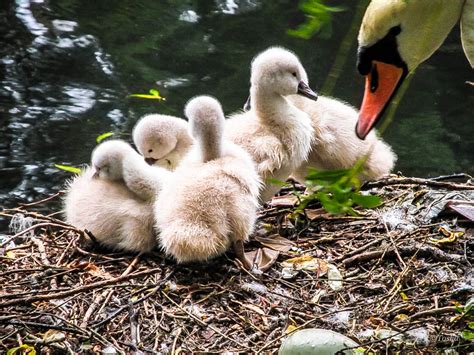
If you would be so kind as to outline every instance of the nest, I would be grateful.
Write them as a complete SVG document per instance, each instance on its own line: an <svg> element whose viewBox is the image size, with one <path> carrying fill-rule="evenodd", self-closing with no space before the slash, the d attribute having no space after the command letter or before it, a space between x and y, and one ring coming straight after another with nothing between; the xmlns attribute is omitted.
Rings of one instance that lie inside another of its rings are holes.
<svg viewBox="0 0 474 355"><path fill-rule="evenodd" d="M298 329L314 327L334 330L353 338L367 351L388 352L399 350L422 353L437 352L448 347L467 353L470 342L462 337L473 317L465 307L474 288L471 266L474 237L471 220L447 208L452 199L473 200L474 185L464 182L402 178L398 177L367 184L364 189L383 197L384 206L373 210L360 210L360 217L327 215L316 203L307 208L304 215L295 216L293 205L295 200L291 189L284 189L278 199L261 210L257 229L246 250L265 247L279 250L278 261L265 272L249 272L239 267L231 254L203 264L178 265L157 251L146 255L107 253L90 246L87 234L42 211L53 198L0 213L10 218L14 231L0 239L2 262L0 268L0 352L20 346L26 349L33 347L40 353L96 353L101 351L130 353L249 352L275 353L287 334Z"/></svg>

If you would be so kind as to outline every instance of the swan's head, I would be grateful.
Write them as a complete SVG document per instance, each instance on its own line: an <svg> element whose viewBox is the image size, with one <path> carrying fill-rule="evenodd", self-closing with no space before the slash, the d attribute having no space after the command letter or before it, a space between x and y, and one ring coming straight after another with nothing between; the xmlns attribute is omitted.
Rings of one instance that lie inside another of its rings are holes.
<svg viewBox="0 0 474 355"><path fill-rule="evenodd" d="M358 38L359 42L357 68L360 74L366 76L365 92L355 133L363 140L382 115L409 72L413 71L418 65L432 55L435 50L440 46L458 19L462 8L463 1L453 1L448 5L443 1L421 0L412 1L402 0L372 0L367 9L361 25Z"/></svg>
<svg viewBox="0 0 474 355"><path fill-rule="evenodd" d="M92 153L91 161L94 172L94 177L117 181L123 179L123 165L122 165L124 157L131 152L134 152L133 148L126 142L119 140L111 140L104 142L97 146Z"/></svg>
<svg viewBox="0 0 474 355"><path fill-rule="evenodd" d="M258 88L267 93L285 96L296 94L302 95L314 100L318 99L316 94L308 87L308 78L304 69L296 55L286 49L278 47L272 47L257 55L252 62L251 69L251 83L252 87Z"/></svg>
<svg viewBox="0 0 474 355"><path fill-rule="evenodd" d="M193 138L208 145L219 142L223 134L225 119L223 111L219 101L212 97L208 96L197 96L189 101L186 105L185 110L185 115L189 118L190 131Z"/></svg>
<svg viewBox="0 0 474 355"><path fill-rule="evenodd" d="M162 162L160 160L166 160L167 155L173 152L178 144L178 140L183 134L187 134L187 129L185 121L173 116L153 114L145 116L138 121L133 130L133 140L140 154L144 156L146 162L151 165ZM163 161L165 167L166 165Z"/></svg>

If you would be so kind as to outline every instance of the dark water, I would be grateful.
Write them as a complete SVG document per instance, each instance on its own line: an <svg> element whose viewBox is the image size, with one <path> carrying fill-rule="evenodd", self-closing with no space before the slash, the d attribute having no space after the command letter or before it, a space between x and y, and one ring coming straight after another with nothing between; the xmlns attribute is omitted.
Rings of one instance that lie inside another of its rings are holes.
<svg viewBox="0 0 474 355"><path fill-rule="evenodd" d="M296 51L308 71L312 88L359 106L364 84L355 69L356 36L359 23L357 8L364 9L368 0L326 1L330 4L344 5L346 11L335 13L318 34L307 40L288 35L286 30L296 28L307 19L295 0L225 0L165 1L1 0L0 5L0 204L10 206L19 201L35 200L60 189L68 174L53 167L54 163L77 165L88 162L98 134L109 131L129 133L137 119L144 113L157 112L182 116L183 103L196 94L212 94L221 101L227 113L240 109L247 98L250 59L256 54L270 45L281 45ZM464 81L474 79L460 46L459 31L457 27L440 50L419 68L399 108L394 122L384 136L399 155L398 169L407 175L428 176L458 172L474 173L474 129L473 120L474 88L467 86ZM130 93L145 93L151 88L157 88L167 100L163 102L127 98Z"/></svg>

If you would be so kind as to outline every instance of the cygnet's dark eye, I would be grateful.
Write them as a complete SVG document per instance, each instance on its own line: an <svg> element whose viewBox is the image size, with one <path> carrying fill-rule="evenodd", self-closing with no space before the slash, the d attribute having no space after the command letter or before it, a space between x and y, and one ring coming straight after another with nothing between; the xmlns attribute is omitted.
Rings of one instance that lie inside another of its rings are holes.
<svg viewBox="0 0 474 355"><path fill-rule="evenodd" d="M297 73L296 72L292 72L292 75L295 77L297 77Z"/></svg>
<svg viewBox="0 0 474 355"><path fill-rule="evenodd" d="M153 151L153 149L149 149L148 152L148 153L152 153Z"/></svg>

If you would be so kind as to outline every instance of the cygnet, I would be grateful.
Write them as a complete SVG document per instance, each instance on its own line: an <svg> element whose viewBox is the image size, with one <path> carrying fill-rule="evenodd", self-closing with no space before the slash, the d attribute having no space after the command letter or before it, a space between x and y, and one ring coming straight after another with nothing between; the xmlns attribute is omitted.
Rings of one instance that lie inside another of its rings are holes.
<svg viewBox="0 0 474 355"><path fill-rule="evenodd" d="M311 146L314 132L309 115L298 108L287 99L288 95L298 94L316 101L317 95L307 86L307 75L297 56L284 48L272 47L261 53L252 61L251 70L251 86L250 93L251 107L250 111L233 115L226 122L225 138L243 147L252 157L257 164L258 171L265 184L260 197L262 201L269 200L280 187L266 180L271 178L283 181L307 159Z"/></svg>
<svg viewBox="0 0 474 355"><path fill-rule="evenodd" d="M87 168L82 174L77 176L68 184L64 202L65 217L66 221L80 229L87 229L103 245L113 250L120 250L136 252L148 252L156 246L156 239L154 230L153 205L156 195L160 190L164 181L171 173L164 169L150 166L144 162L143 158L129 145L122 141L112 140L100 144L92 153L92 167Z"/></svg>
<svg viewBox="0 0 474 355"><path fill-rule="evenodd" d="M364 140L359 139L354 132L358 117L358 113L356 109L349 105L332 98L320 96L317 102L295 95L288 98L296 106L310 116L314 130L314 134L311 151L307 160L296 169L292 174L295 179L303 183L310 167L320 170L348 169L355 165L357 161L367 155L363 168L363 172L361 176L362 180L374 180L390 173L394 166L397 158L390 146L377 136L375 132L371 132Z"/></svg>
<svg viewBox="0 0 474 355"><path fill-rule="evenodd" d="M224 116L221 106L216 99L206 96L193 98L186 106L185 113L189 120L191 133L196 143L175 171L172 178L164 186L155 205L155 217L160 243L167 254L175 258L179 263L197 261L205 261L223 253L232 245L238 257L246 267L250 267L244 257L243 244L248 238L254 227L258 202L260 179L253 160L243 149L223 138Z"/></svg>
<svg viewBox="0 0 474 355"><path fill-rule="evenodd" d="M193 140L188 131L188 125L186 121L180 118L172 116L157 114L151 114L143 117L138 121L133 130L133 141L138 150L149 164L153 164L170 170L174 170L193 144Z"/></svg>

